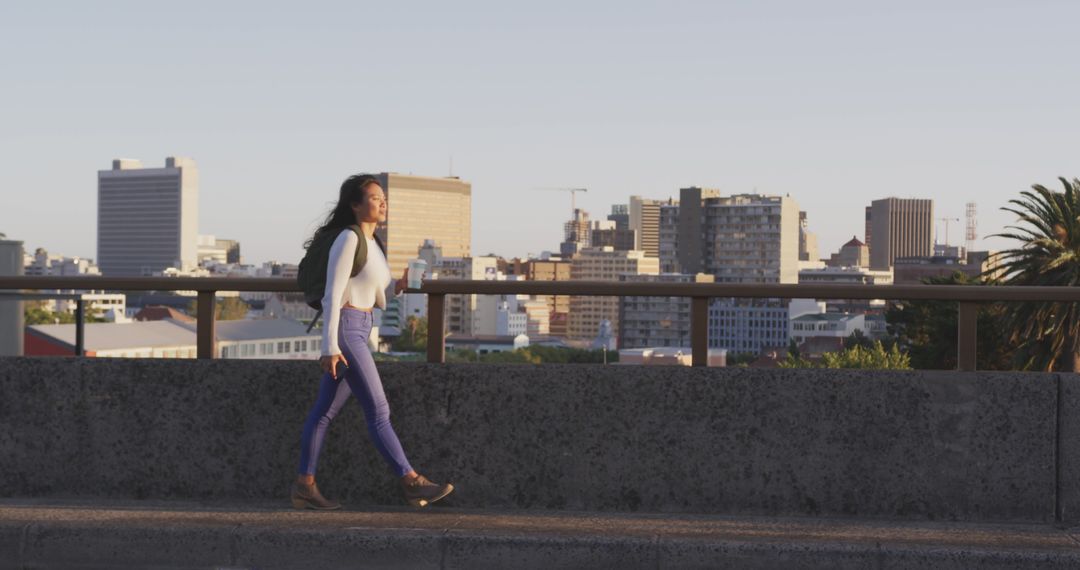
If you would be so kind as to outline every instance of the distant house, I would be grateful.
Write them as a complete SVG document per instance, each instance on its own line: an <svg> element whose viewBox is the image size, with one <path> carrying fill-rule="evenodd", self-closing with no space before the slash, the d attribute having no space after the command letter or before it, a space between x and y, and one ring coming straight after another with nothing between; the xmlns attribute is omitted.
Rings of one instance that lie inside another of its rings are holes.
<svg viewBox="0 0 1080 570"><path fill-rule="evenodd" d="M167 318L160 320L139 321L127 323L91 323L85 325L84 349L87 357L188 358L197 357L195 322ZM321 351L321 335L307 333L305 324L286 319L252 320L220 321L216 323L216 357L221 358L285 359L317 359ZM29 356L73 355L75 346L75 325L31 325L26 328L24 353Z"/></svg>

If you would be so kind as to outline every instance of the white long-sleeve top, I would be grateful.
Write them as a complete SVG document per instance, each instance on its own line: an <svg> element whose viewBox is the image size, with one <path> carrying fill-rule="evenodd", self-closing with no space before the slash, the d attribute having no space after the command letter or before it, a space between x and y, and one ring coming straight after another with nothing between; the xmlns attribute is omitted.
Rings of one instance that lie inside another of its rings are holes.
<svg viewBox="0 0 1080 570"><path fill-rule="evenodd" d="M359 308L377 307L381 309L386 309L386 290L392 280L389 265L382 251L373 238L367 238L367 257L365 265L355 277L350 277L357 247L359 243L357 233L346 227L339 233L329 252L325 293L322 302L325 320L323 329L322 348L322 356L342 354L337 341L341 309L347 303Z"/></svg>

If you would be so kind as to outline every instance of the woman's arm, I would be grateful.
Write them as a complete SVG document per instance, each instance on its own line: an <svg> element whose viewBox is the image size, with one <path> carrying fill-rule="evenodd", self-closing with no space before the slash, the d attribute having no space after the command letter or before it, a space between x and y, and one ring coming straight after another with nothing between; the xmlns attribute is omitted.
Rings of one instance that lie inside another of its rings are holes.
<svg viewBox="0 0 1080 570"><path fill-rule="evenodd" d="M399 296L407 287L408 267L406 267L400 279L394 281L394 297Z"/></svg>
<svg viewBox="0 0 1080 570"><path fill-rule="evenodd" d="M358 243L358 239L355 232L347 229L340 233L334 242L329 253L325 293L321 303L324 314L324 321L322 345L322 356L341 355L341 350L337 343L340 314Z"/></svg>

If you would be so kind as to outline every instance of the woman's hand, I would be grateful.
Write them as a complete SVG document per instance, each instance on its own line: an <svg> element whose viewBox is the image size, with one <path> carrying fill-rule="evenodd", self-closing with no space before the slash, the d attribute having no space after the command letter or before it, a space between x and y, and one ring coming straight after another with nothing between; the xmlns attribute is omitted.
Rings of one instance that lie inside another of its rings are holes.
<svg viewBox="0 0 1080 570"><path fill-rule="evenodd" d="M404 270L401 278L395 281L395 296L401 293L407 286L408 268L407 266Z"/></svg>
<svg viewBox="0 0 1080 570"><path fill-rule="evenodd" d="M321 356L320 359L320 365L323 371L330 374L335 380L339 380L336 373L338 363L344 364L348 368L348 363L342 354L335 355Z"/></svg>
<svg viewBox="0 0 1080 570"><path fill-rule="evenodd" d="M395 281L395 296L399 294L404 290L408 288L408 268L407 266L403 272L402 276L399 280ZM426 275L426 270L421 277L422 280Z"/></svg>

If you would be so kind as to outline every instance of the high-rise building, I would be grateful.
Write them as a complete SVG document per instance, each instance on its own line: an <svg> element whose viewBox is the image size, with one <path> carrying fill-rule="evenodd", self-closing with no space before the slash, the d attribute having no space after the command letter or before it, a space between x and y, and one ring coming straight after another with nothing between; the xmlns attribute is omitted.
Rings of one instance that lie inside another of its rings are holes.
<svg viewBox="0 0 1080 570"><path fill-rule="evenodd" d="M754 195L719 196L717 191L693 187L681 189L679 205L662 207L664 241L660 245L665 270L670 267L682 273L705 273L713 276L716 283L798 283L800 229L798 204L790 197ZM788 333L786 302L778 299L743 300L733 299L714 299L709 308L709 346L737 353L759 353L762 349L786 346Z"/></svg>
<svg viewBox="0 0 1080 570"><path fill-rule="evenodd" d="M186 158L168 157L164 168L143 168L138 160L118 159L113 161L112 169L98 171L98 205L97 262L104 276L143 276L174 267L185 273L198 265L198 173L194 161Z"/></svg>
<svg viewBox="0 0 1080 570"><path fill-rule="evenodd" d="M627 228L623 229L618 229L618 221L609 219L605 221L596 221L592 222L590 233L590 241L591 247L597 247L610 246L617 250L626 251L633 250L635 246L635 232Z"/></svg>
<svg viewBox="0 0 1080 570"><path fill-rule="evenodd" d="M930 257L933 253L933 201L929 199L909 199L888 198L873 201L871 205L871 238L868 243L870 249L871 265L874 269L886 269L892 266L896 258L921 257Z"/></svg>
<svg viewBox="0 0 1080 570"><path fill-rule="evenodd" d="M682 273L678 258L679 244L678 240L679 232L679 213L680 209L678 200L662 205L660 209L660 218L658 231L659 237L658 247L661 273Z"/></svg>
<svg viewBox="0 0 1080 570"><path fill-rule="evenodd" d="M621 298L619 304L620 308L618 338L619 349L659 347L691 347L691 324L690 319L691 299L687 297L650 297L629 296ZM696 283L710 283L714 281L710 275L661 274L657 275L640 274L619 276L621 282Z"/></svg>
<svg viewBox="0 0 1080 570"><path fill-rule="evenodd" d="M616 222L615 228L619 230L630 230L629 215L629 206L626 204L618 204L612 206L612 212L608 215L607 220Z"/></svg>
<svg viewBox="0 0 1080 570"><path fill-rule="evenodd" d="M644 251L647 257L659 258L659 224L660 206L664 202L660 200L644 199L636 195L630 197L629 210L629 229L636 231L635 239L636 243L634 249Z"/></svg>
<svg viewBox="0 0 1080 570"><path fill-rule="evenodd" d="M394 278L400 277L407 266L409 260L416 257L418 249L430 238L446 257L469 257L471 253L471 184L454 177L443 178L406 175L394 173L382 173L377 176L387 196L387 222L377 229L388 249L388 261Z"/></svg>
<svg viewBox="0 0 1080 570"><path fill-rule="evenodd" d="M683 264L683 273L702 272L714 275L717 283L798 283L799 243L799 206L792 197L784 196L744 195L710 198L703 199L702 226L700 237L703 265L700 271L694 271L693 265ZM680 253L687 245L680 239ZM686 209L686 203L682 201L680 208Z"/></svg>
<svg viewBox="0 0 1080 570"><path fill-rule="evenodd" d="M705 247L703 243L703 229L705 200L720 199L720 192L716 189L706 189L697 187L680 188L680 199L678 205L678 214L676 234L677 244L678 273L695 274L704 271L704 263Z"/></svg>
<svg viewBox="0 0 1080 570"><path fill-rule="evenodd" d="M571 276L573 280L606 281L618 281L621 275L654 274L659 273L659 260L655 257L647 257L641 250L625 251L616 251L610 247L584 249L575 255L571 263ZM576 340L591 340L597 336L602 321L610 320L613 337L618 338L619 324L619 303L617 297L581 296L571 296L567 328L567 337Z"/></svg>

